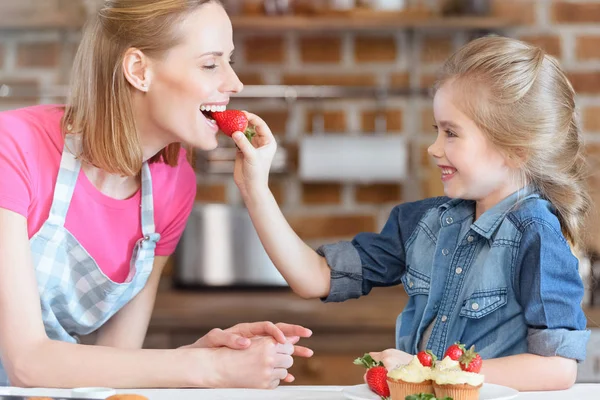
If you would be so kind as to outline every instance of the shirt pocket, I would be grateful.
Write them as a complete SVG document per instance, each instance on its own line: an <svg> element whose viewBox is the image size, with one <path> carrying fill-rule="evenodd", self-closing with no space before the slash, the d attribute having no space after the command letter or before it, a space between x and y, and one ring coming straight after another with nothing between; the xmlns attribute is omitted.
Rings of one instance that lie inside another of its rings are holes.
<svg viewBox="0 0 600 400"><path fill-rule="evenodd" d="M430 290L430 278L427 276L419 272L412 269L408 268L406 272L401 279L405 290L409 296L412 296L422 294L428 295Z"/></svg>
<svg viewBox="0 0 600 400"><path fill-rule="evenodd" d="M468 318L478 319L488 315L507 304L507 288L499 288L497 289L493 289L474 292L464 302L459 315Z"/></svg>

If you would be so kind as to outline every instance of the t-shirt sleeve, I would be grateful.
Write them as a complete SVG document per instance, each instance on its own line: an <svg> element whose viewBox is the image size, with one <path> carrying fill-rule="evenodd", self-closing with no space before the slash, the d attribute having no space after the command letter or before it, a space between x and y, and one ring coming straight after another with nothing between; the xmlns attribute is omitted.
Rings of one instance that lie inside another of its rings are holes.
<svg viewBox="0 0 600 400"><path fill-rule="evenodd" d="M159 256L169 256L174 252L181 237L194 204L196 193L196 178L195 171L186 159L185 153L182 149L178 163L176 183L171 203L169 202L166 218L167 222L162 232L160 232L161 236L154 253Z"/></svg>
<svg viewBox="0 0 600 400"><path fill-rule="evenodd" d="M8 113L0 113L0 207L28 217L29 209L35 193L34 187L35 183L34 175L37 152L33 141L32 128L27 121Z"/></svg>

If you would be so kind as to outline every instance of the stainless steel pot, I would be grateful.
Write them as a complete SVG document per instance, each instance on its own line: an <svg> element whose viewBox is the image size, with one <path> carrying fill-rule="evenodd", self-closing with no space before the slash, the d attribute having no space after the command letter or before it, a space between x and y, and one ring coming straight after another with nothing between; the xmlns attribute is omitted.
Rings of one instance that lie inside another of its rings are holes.
<svg viewBox="0 0 600 400"><path fill-rule="evenodd" d="M286 283L269 258L260 241L246 209L241 207L218 204L200 204L195 206L191 214L175 254L175 285L180 286L204 286L223 287L250 286L265 287L288 287Z"/></svg>

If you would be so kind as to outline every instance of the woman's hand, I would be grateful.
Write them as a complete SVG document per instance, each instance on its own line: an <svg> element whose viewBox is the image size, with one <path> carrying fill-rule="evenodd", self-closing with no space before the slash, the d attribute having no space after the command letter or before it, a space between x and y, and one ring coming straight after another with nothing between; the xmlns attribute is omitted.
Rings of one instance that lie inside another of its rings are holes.
<svg viewBox="0 0 600 400"><path fill-rule="evenodd" d="M251 144L247 139L242 132L235 132L232 136L239 150L236 156L234 171L234 180L244 198L249 190L262 189L268 189L268 177L271 164L277 148L277 144L273 135L269 127L261 118L254 114L244 111L249 121L249 125L254 127L256 134L253 138Z"/></svg>
<svg viewBox="0 0 600 400"><path fill-rule="evenodd" d="M214 370L215 377L211 386L216 387L241 388L274 389L285 379L290 376L287 371L293 364L292 354L295 348L291 343L281 344L271 337L255 337L248 348L243 350L234 350L224 347L215 350L210 365Z"/></svg>

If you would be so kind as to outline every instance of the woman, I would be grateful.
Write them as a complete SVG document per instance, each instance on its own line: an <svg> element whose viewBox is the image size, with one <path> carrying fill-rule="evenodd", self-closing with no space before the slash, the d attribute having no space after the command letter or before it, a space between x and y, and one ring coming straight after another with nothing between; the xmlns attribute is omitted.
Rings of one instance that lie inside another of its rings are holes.
<svg viewBox="0 0 600 400"><path fill-rule="evenodd" d="M141 350L161 274L168 256L174 251L195 199L196 177L179 143L206 151L217 147L217 126L200 112L200 106L225 106L231 94L241 91L243 86L230 66L233 45L231 24L223 7L216 0L109 0L85 29L73 70L71 97L66 107L38 106L0 113L0 274L0 335L1 383L5 385L49 387L105 386L114 387L276 387L281 380L293 381L287 370L292 364L292 355L311 356L310 349L294 346L300 337L310 336L310 331L300 326L268 323L241 324L224 331L216 329L190 346L173 350ZM79 345L76 337L98 331L95 346Z"/></svg>

